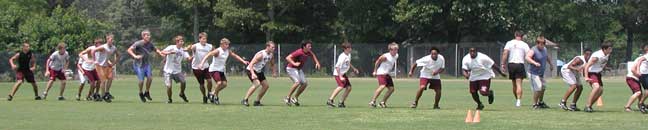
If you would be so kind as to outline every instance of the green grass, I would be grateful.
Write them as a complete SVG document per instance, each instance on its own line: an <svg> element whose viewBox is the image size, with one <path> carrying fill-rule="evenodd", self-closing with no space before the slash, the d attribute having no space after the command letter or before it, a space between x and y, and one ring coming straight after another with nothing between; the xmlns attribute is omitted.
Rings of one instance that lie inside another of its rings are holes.
<svg viewBox="0 0 648 130"><path fill-rule="evenodd" d="M596 113L569 112L558 109L557 104L566 87L560 79L549 79L545 100L553 108L546 110L530 110L531 94L528 81L524 83L523 107L518 108L514 107L514 99L512 95L510 81L504 80L494 80L491 87L496 93L495 103L486 107L482 114L482 122L477 124L465 124L464 120L467 109L474 109L475 105L468 93L466 80L460 79L451 79L443 80L443 96L440 110L432 110L433 91L425 91L418 109L407 108L413 98L419 80L411 79L399 79L395 81L396 91L389 102L390 108L380 109L369 108L367 104L378 82L373 78L351 78L354 87L344 109L326 107L325 102L335 85L333 78L309 78L310 85L300 101L303 105L299 107L290 107L283 104L282 97L286 95L290 82L287 78L269 79L271 87L263 102L267 106L259 107L244 107L238 103L250 84L246 77L229 77L230 85L222 92L221 99L222 105L201 104L197 82L193 77L188 77L188 89L189 103L183 103L177 95L179 88L174 84L174 104L167 104L161 77L155 77L151 91L153 102L141 103L138 98L135 77L129 77L114 82L113 94L116 98L113 103L82 101L74 101L79 81L70 81L65 94L67 101L57 101L56 96L59 91L58 83L53 87L47 100L34 102L30 85L23 85L12 102L6 101L5 96L0 97L0 130L31 129L61 129L70 130L81 129L85 130L92 129L256 129L382 129L588 129L630 129L647 128L648 118L638 112L623 112L623 107L630 93L624 79L618 78L605 79L604 107L595 108ZM7 94L13 82L0 83L0 94ZM587 86L578 106L582 108L591 89ZM39 82L39 91L44 90L44 82ZM481 101L487 101L484 96Z"/></svg>

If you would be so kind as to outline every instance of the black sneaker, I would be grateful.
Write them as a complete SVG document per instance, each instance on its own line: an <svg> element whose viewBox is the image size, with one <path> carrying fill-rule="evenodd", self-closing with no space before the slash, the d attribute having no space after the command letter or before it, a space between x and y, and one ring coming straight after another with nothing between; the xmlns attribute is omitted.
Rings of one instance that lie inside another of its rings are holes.
<svg viewBox="0 0 648 130"><path fill-rule="evenodd" d="M147 99L150 101L152 101L152 99L149 92L145 92L144 95L146 98Z"/></svg>
<svg viewBox="0 0 648 130"><path fill-rule="evenodd" d="M214 103L213 100L214 95L212 94L208 94L207 98L208 98L211 103Z"/></svg>
<svg viewBox="0 0 648 130"><path fill-rule="evenodd" d="M187 99L186 95L182 94L181 94L178 96L182 98L180 99L183 99L184 102L189 102Z"/></svg>
<svg viewBox="0 0 648 130"><path fill-rule="evenodd" d="M478 104L476 110L483 110L484 109L484 105L482 104Z"/></svg>
<svg viewBox="0 0 648 130"><path fill-rule="evenodd" d="M344 102L339 102L337 107L341 108L345 108L346 107Z"/></svg>
<svg viewBox="0 0 648 130"><path fill-rule="evenodd" d="M436 105L432 108L435 109L439 109L441 108L437 105Z"/></svg>
<svg viewBox="0 0 648 130"><path fill-rule="evenodd" d="M12 101L13 97L14 96L8 95L7 99L8 101Z"/></svg>
<svg viewBox="0 0 648 130"><path fill-rule="evenodd" d="M106 94L110 100L114 99L113 95L108 92Z"/></svg>
<svg viewBox="0 0 648 130"><path fill-rule="evenodd" d="M380 102L379 105L381 108L387 108L387 106L385 102L383 101L384 102Z"/></svg>
<svg viewBox="0 0 648 130"><path fill-rule="evenodd" d="M203 97L203 104L207 104L208 97L204 96L206 97Z"/></svg>
<svg viewBox="0 0 648 130"><path fill-rule="evenodd" d="M139 93L139 97L141 101L142 102L146 102L147 100L145 98L144 93Z"/></svg>
<svg viewBox="0 0 648 130"><path fill-rule="evenodd" d="M337 107L334 105L334 101L330 99L326 102L326 106L327 105L330 107Z"/></svg>
<svg viewBox="0 0 648 130"><path fill-rule="evenodd" d="M106 94L105 93L103 97L102 97L105 102L109 103L113 102L112 101L107 93Z"/></svg>
<svg viewBox="0 0 648 130"><path fill-rule="evenodd" d="M284 100L285 104L289 106L293 105L292 104L292 103L289 97L285 97Z"/></svg>
<svg viewBox="0 0 648 130"><path fill-rule="evenodd" d="M88 96L84 99L87 101L92 101L92 99L93 101L92 96Z"/></svg>
<svg viewBox="0 0 648 130"><path fill-rule="evenodd" d="M93 96L95 101L99 102L103 100L103 99L99 94L95 93Z"/></svg>
<svg viewBox="0 0 648 130"><path fill-rule="evenodd" d="M538 103L533 105L532 104L532 109L535 110L537 110L541 108L540 104Z"/></svg>
<svg viewBox="0 0 648 130"><path fill-rule="evenodd" d="M35 96L35 98L33 99L37 100L41 100L43 99L39 96Z"/></svg>
<svg viewBox="0 0 648 130"><path fill-rule="evenodd" d="M263 106L263 103L262 105L260 101L254 101L253 106Z"/></svg>
<svg viewBox="0 0 648 130"><path fill-rule="evenodd" d="M243 99L242 101L241 99L241 104L245 106L249 106L248 100L247 99Z"/></svg>
<svg viewBox="0 0 648 130"><path fill-rule="evenodd" d="M648 113L648 112L643 104L639 104L641 105L638 105L638 108L641 113L646 114Z"/></svg>
<svg viewBox="0 0 648 130"><path fill-rule="evenodd" d="M592 107L587 107L583 110L586 112L591 113L595 110L593 110Z"/></svg>
<svg viewBox="0 0 648 130"><path fill-rule="evenodd" d="M219 99L219 97L215 97L215 95L213 99L213 104L218 105L220 104Z"/></svg>
<svg viewBox="0 0 648 130"><path fill-rule="evenodd" d="M291 98L292 105L293 104L296 106L300 106L300 104L297 98Z"/></svg>
<svg viewBox="0 0 648 130"><path fill-rule="evenodd" d="M494 91L492 90L489 91L488 100L489 104L492 104L494 101Z"/></svg>
<svg viewBox="0 0 648 130"><path fill-rule="evenodd" d="M410 108L417 108L417 103L416 102L412 102L410 106Z"/></svg>
<svg viewBox="0 0 648 130"><path fill-rule="evenodd" d="M81 100L80 95L77 95L75 100L78 101L80 101Z"/></svg>
<svg viewBox="0 0 648 130"><path fill-rule="evenodd" d="M539 103L540 108L544 109L548 109L551 108L542 101Z"/></svg>
<svg viewBox="0 0 648 130"><path fill-rule="evenodd" d="M66 99L62 96L59 96L58 99L60 101L62 101Z"/></svg>
<svg viewBox="0 0 648 130"><path fill-rule="evenodd" d="M569 111L581 111L581 109L577 108L576 104L571 104L569 108Z"/></svg>
<svg viewBox="0 0 648 130"><path fill-rule="evenodd" d="M369 104L370 107L376 108L376 102L374 101L370 101Z"/></svg>
<svg viewBox="0 0 648 130"><path fill-rule="evenodd" d="M559 107L564 110L568 110L570 109L566 106L566 102L562 101L559 103Z"/></svg>
<svg viewBox="0 0 648 130"><path fill-rule="evenodd" d="M167 99L169 100L165 103L171 104L173 102L172 99Z"/></svg>

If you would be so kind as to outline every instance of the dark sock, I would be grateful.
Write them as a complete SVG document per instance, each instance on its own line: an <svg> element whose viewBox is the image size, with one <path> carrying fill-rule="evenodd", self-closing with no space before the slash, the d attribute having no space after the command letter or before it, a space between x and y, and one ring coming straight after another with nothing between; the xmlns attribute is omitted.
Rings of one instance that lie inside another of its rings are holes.
<svg viewBox="0 0 648 130"><path fill-rule="evenodd" d="M471 93L473 100L478 104L482 104L479 98L479 96L477 92L473 93Z"/></svg>

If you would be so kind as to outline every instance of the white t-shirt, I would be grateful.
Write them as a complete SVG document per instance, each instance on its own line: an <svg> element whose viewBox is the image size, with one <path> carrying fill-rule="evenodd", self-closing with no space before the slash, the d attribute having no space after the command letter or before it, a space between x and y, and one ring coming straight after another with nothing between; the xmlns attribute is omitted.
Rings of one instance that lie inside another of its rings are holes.
<svg viewBox="0 0 648 130"><path fill-rule="evenodd" d="M109 46L108 44L104 44L95 48L104 48L104 51L100 52L96 52L95 54L98 65L103 66L108 66L108 62L107 62L109 57L113 55L116 50L116 48L113 44L113 46Z"/></svg>
<svg viewBox="0 0 648 130"><path fill-rule="evenodd" d="M441 69L445 68L445 60L443 56L439 54L436 60L433 60L430 55L425 56L417 60L416 61L416 65L422 67L422 68L420 71L420 78L433 79L440 79L440 75L432 75L433 72L438 70Z"/></svg>
<svg viewBox="0 0 648 130"><path fill-rule="evenodd" d="M69 58L69 55L67 51L62 55L59 54L59 51L55 51L55 52L51 54L49 58L51 62L48 67L51 67L49 68L57 71L61 71L62 70L64 66L67 62Z"/></svg>
<svg viewBox="0 0 648 130"><path fill-rule="evenodd" d="M209 68L209 72L219 71L220 72L224 72L225 68L225 64L229 55L229 49L226 50L219 47L219 48L215 49L220 53L218 55L214 55L212 59L212 62Z"/></svg>
<svg viewBox="0 0 648 130"><path fill-rule="evenodd" d="M485 80L489 79L495 76L495 75L491 67L494 63L494 62L491 58L484 54L478 52L476 57L474 59L470 57L470 54L468 54L462 58L462 69L464 70L468 70L470 74L469 79L470 81Z"/></svg>
<svg viewBox="0 0 648 130"><path fill-rule="evenodd" d="M84 61L81 64L81 66L83 69L88 71L95 70L95 66L94 62L88 62L84 60L83 59L84 56L85 58L89 58L89 56L87 53L83 55L83 57L80 57L79 56L80 61L82 60ZM87 48L90 50L92 50L96 48L95 46L91 46Z"/></svg>
<svg viewBox="0 0 648 130"><path fill-rule="evenodd" d="M576 57L566 64L563 65L561 69L561 71L572 71L569 69L569 65L570 66L572 65L576 58L577 59L581 60L582 63L579 65L575 67L578 68L582 68L587 62L584 57L585 56L576 56Z"/></svg>
<svg viewBox="0 0 648 130"><path fill-rule="evenodd" d="M632 78L636 80L640 80L632 73L632 68L634 68L636 64L635 63L634 61L629 61L631 62L627 62L627 73L626 77Z"/></svg>
<svg viewBox="0 0 648 130"><path fill-rule="evenodd" d="M377 70L376 75L386 75L388 74L393 76L394 74L395 76L395 71L393 71L394 68L396 64L398 58L398 54L397 54L394 56L393 57L390 53L386 53L382 55L386 59L381 63L380 63L379 67Z"/></svg>
<svg viewBox="0 0 648 130"><path fill-rule="evenodd" d="M201 67L199 64L206 54L210 52L212 49L212 45L208 43L205 43L205 45L203 45L200 43L196 43L192 46L194 46L193 50L192 69L200 69ZM208 63L204 63L202 66L202 68L206 68L210 66L209 65Z"/></svg>
<svg viewBox="0 0 648 130"><path fill-rule="evenodd" d="M608 56L610 55L605 55L602 50L600 50L595 52L594 52L588 62L591 62L593 58L597 58L598 59L597 62L592 64L589 69L589 72L596 73L598 73L602 71L608 61Z"/></svg>
<svg viewBox="0 0 648 130"><path fill-rule="evenodd" d="M259 55L261 56L261 60L252 65L253 70L257 73L263 72L263 69L267 63L268 62L271 60L272 60L273 55L268 53L267 52L265 49L256 53L255 56L258 55Z"/></svg>
<svg viewBox="0 0 648 130"><path fill-rule="evenodd" d="M340 73L343 75L348 71L350 67L351 56L349 53L348 55L343 52L338 57L337 61L335 65L335 68L340 68L339 69ZM334 68L333 70L333 74L334 76L338 76L339 75L337 71Z"/></svg>
<svg viewBox="0 0 648 130"><path fill-rule="evenodd" d="M167 47L162 51L171 52L176 52L173 54L167 54L166 57L164 66L163 71L166 73L173 74L177 74L182 72L182 63L181 65L182 60L189 57L189 55L188 53L184 51L182 47L179 48L175 45L171 45Z"/></svg>
<svg viewBox="0 0 648 130"><path fill-rule="evenodd" d="M525 56L526 54L530 49L527 43L524 43L526 42L514 39L512 40L507 42L504 48L505 50L509 50L508 61L509 59L508 63L524 63L525 61Z"/></svg>
<svg viewBox="0 0 648 130"><path fill-rule="evenodd" d="M645 60L641 62L641 64L639 70L640 74L648 74L648 55L645 54L641 57L644 57Z"/></svg>

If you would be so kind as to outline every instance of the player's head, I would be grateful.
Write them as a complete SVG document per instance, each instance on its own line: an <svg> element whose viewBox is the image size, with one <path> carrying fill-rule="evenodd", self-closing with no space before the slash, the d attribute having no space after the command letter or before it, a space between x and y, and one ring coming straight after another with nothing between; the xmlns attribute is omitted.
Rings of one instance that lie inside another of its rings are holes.
<svg viewBox="0 0 648 130"><path fill-rule="evenodd" d="M180 47L182 47L184 43L184 37L182 35L178 35L176 36L175 36L173 40L174 40L175 44L176 45Z"/></svg>
<svg viewBox="0 0 648 130"><path fill-rule="evenodd" d="M61 54L61 55L65 53L66 45L64 42L60 42L57 46L57 51L58 49L59 54Z"/></svg>
<svg viewBox="0 0 648 130"><path fill-rule="evenodd" d="M395 42L391 42L393 43L388 44L389 53L392 55L396 55L398 52L399 47L397 43Z"/></svg>
<svg viewBox="0 0 648 130"><path fill-rule="evenodd" d="M28 41L24 41L22 45L22 51L26 53L27 52L30 50L30 43Z"/></svg>
<svg viewBox="0 0 648 130"><path fill-rule="evenodd" d="M341 45L342 48L345 53L350 53L352 50L351 43L347 42L343 42Z"/></svg>
<svg viewBox="0 0 648 130"><path fill-rule="evenodd" d="M583 55L585 59L589 59L592 54L592 50L588 48L584 49Z"/></svg>
<svg viewBox="0 0 648 130"><path fill-rule="evenodd" d="M518 30L514 32L514 36L517 38L521 38L525 35L524 34L522 31Z"/></svg>
<svg viewBox="0 0 648 130"><path fill-rule="evenodd" d="M544 36L541 35L537 37L536 40L536 46L539 48L537 49L542 49L544 48L546 44L546 40Z"/></svg>
<svg viewBox="0 0 648 130"><path fill-rule="evenodd" d="M301 49L305 52L310 52L312 48L312 41L310 40L305 40L301 42Z"/></svg>
<svg viewBox="0 0 648 130"><path fill-rule="evenodd" d="M147 29L146 29L142 31L141 34L142 40L144 40L146 42L150 42L151 34L149 30Z"/></svg>
<svg viewBox="0 0 648 130"><path fill-rule="evenodd" d="M107 45L108 44L112 44L114 39L114 34L110 33L109 33L107 34L106 34L105 38L106 40Z"/></svg>
<svg viewBox="0 0 648 130"><path fill-rule="evenodd" d="M220 47L224 49L228 49L230 45L230 40L226 38L222 38L220 41Z"/></svg>
<svg viewBox="0 0 648 130"><path fill-rule="evenodd" d="M438 58L439 50L438 48L434 47L433 46L430 50L430 54L432 59L436 60Z"/></svg>
<svg viewBox="0 0 648 130"><path fill-rule="evenodd" d="M93 42L94 44L94 46L99 46L103 43L104 43L103 39L98 37L99 38L95 38Z"/></svg>
<svg viewBox="0 0 648 130"><path fill-rule="evenodd" d="M603 52L603 53L607 55L611 53L613 48L612 42L610 41L605 41L605 42L601 44L601 49Z"/></svg>
<svg viewBox="0 0 648 130"><path fill-rule="evenodd" d="M270 53L274 53L275 47L275 43L273 41L269 41L265 43L266 47L266 52Z"/></svg>
<svg viewBox="0 0 648 130"><path fill-rule="evenodd" d="M472 59L476 58L478 53L477 54L477 49L475 47L471 47L470 49L469 47L469 54Z"/></svg>
<svg viewBox="0 0 648 130"><path fill-rule="evenodd" d="M643 53L646 54L648 53L648 44L644 44L642 47Z"/></svg>
<svg viewBox="0 0 648 130"><path fill-rule="evenodd" d="M207 36L208 36L206 32L202 32L200 33L199 34L199 42L202 43L206 43L207 41Z"/></svg>

